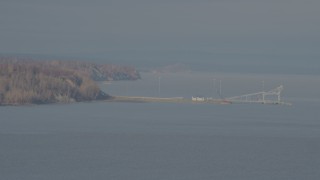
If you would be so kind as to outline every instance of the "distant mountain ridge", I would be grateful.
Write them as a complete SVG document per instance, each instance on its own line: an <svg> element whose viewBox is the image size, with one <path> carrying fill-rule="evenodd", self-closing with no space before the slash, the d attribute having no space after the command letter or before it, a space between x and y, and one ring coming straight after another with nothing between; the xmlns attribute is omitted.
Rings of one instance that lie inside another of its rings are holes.
<svg viewBox="0 0 320 180"><path fill-rule="evenodd" d="M106 64L102 65L91 63L75 61L49 61L50 64L59 67L63 67L77 71L79 71L87 75L96 81L108 81L129 80L136 80L141 78L139 72L133 67L129 66L125 66Z"/></svg>
<svg viewBox="0 0 320 180"><path fill-rule="evenodd" d="M185 64L179 63L175 63L177 64L168 65L164 67L152 68L154 69L148 70L154 73L174 73L189 72L191 71L189 67Z"/></svg>

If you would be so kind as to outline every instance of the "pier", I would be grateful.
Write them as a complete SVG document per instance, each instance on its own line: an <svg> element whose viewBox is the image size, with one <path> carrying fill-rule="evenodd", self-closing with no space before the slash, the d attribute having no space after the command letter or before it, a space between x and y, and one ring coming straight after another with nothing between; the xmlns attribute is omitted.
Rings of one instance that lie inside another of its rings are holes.
<svg viewBox="0 0 320 180"><path fill-rule="evenodd" d="M130 96L113 96L108 100L106 101L111 102L122 102L145 103L155 102L164 103L182 103L205 104L246 104L250 103L263 104L286 105L291 105L291 103L283 102L281 99L281 93L283 89L283 85L269 91L249 94L238 96L227 98L219 99L199 97L186 98L182 97L173 97L169 98L155 97Z"/></svg>
<svg viewBox="0 0 320 180"><path fill-rule="evenodd" d="M204 104L231 104L231 102L225 101L227 100L217 99L206 99L203 101L196 101L192 100L192 98L175 97L169 98L149 97L128 96L127 96L114 96L109 100L106 101L117 102L127 102L146 103L151 102L170 103L185 103Z"/></svg>

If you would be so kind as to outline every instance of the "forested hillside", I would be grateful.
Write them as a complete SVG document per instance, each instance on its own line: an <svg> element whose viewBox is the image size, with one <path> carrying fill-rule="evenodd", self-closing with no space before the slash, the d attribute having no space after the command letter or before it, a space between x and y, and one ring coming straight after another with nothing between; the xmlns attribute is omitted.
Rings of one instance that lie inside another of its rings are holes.
<svg viewBox="0 0 320 180"><path fill-rule="evenodd" d="M140 78L139 73L136 72L134 68L111 65L96 65L91 63L87 63L72 61L42 61L24 60L12 58L0 58L0 104L5 105L35 104L52 103L61 102L86 101L104 99L106 99L110 96L102 92L94 80L120 80L124 79L133 80Z"/></svg>

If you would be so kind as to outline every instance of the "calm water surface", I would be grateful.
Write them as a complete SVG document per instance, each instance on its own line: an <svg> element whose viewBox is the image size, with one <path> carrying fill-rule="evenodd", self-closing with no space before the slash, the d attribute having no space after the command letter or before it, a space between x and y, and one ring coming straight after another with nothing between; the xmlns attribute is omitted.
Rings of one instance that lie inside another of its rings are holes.
<svg viewBox="0 0 320 180"><path fill-rule="evenodd" d="M189 180L199 179L203 180L222 179L231 180L282 179L298 180L305 179L315 180L320 178L320 110L318 95L319 79L315 77L285 77L279 78L267 77L265 83L267 87L272 87L282 80L287 86L296 88L287 88L285 92L285 98L295 104L291 106L255 105L219 105L197 104L135 103L106 103L102 102L80 103L65 105L50 105L23 107L0 107L0 179L13 180L25 179L29 180L58 179L78 180L97 179L174 180ZM206 76L208 81L213 77L205 75L196 76L183 76L175 75L161 77L163 87L158 95L157 76L148 74L144 79L138 82L127 82L113 83L107 87L103 86L109 93L121 95L138 95L143 92L148 95L173 96L189 96L193 93L200 93L209 97L215 88L205 86L206 81L199 80ZM262 77L251 79L247 77L221 76L224 80L226 96L243 92L259 90ZM306 85L314 85L305 89L295 83ZM246 85L233 85L239 80ZM191 78L195 84L187 88L191 82Z"/></svg>

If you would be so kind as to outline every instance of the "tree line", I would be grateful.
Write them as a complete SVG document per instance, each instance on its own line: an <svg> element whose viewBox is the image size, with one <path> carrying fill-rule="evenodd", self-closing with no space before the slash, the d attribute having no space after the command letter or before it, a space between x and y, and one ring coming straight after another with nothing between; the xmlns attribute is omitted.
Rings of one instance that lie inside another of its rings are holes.
<svg viewBox="0 0 320 180"><path fill-rule="evenodd" d="M2 57L0 60L0 104L5 105L36 104L61 102L84 101L103 99L110 97L106 93L102 92L94 80L116 80L127 79L134 80L140 78L139 74L133 67L124 67L113 65L98 65L91 63L72 61L37 61L33 60ZM122 75L120 79L119 75Z"/></svg>

